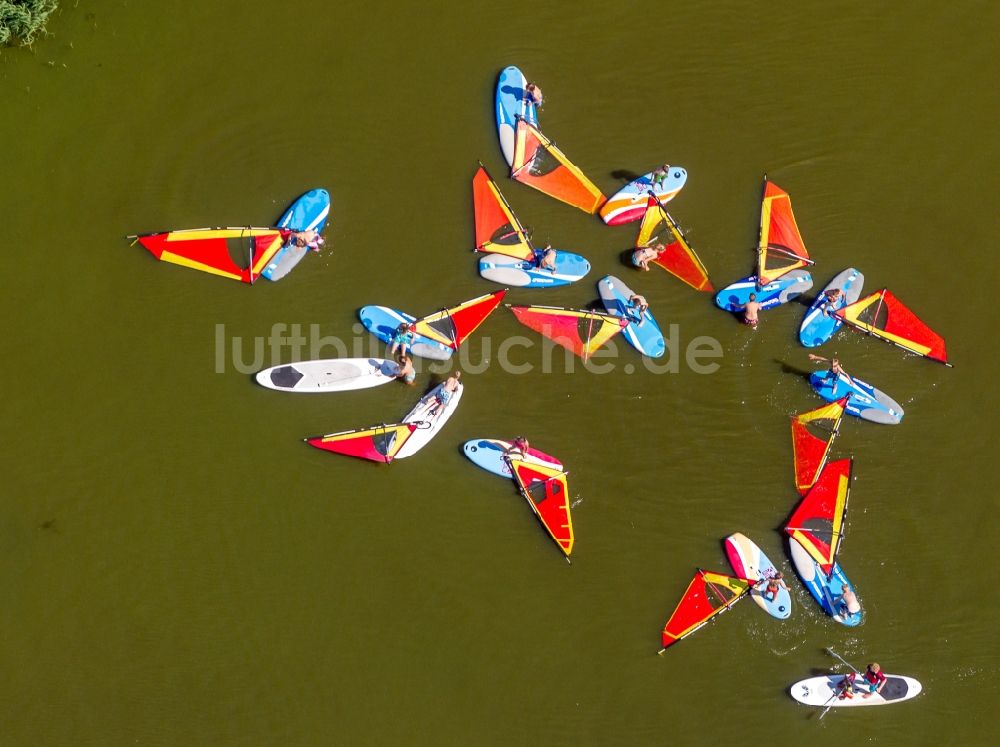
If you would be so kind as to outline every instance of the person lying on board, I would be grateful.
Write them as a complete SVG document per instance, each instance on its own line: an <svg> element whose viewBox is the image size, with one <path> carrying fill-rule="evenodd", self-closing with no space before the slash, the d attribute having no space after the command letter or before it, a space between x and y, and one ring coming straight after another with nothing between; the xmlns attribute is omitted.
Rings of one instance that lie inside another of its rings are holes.
<svg viewBox="0 0 1000 747"><path fill-rule="evenodd" d="M856 596L847 584L842 584L842 592L837 601L837 607L844 616L853 616L861 611L861 606Z"/></svg>
<svg viewBox="0 0 1000 747"><path fill-rule="evenodd" d="M325 241L319 233L313 229L309 229L304 231L291 231L289 238L289 242L300 248L308 248L313 251L318 251Z"/></svg>
<svg viewBox="0 0 1000 747"><path fill-rule="evenodd" d="M412 359L406 352L401 351L398 356L397 360L399 368L396 377L409 386L413 386L415 382L416 372Z"/></svg>
<svg viewBox="0 0 1000 747"><path fill-rule="evenodd" d="M817 361L829 362L830 366L827 375L827 379L833 379L842 374L849 381L853 381L851 377L842 367L837 357L830 358L830 359L810 353L808 356L810 360Z"/></svg>
<svg viewBox="0 0 1000 747"><path fill-rule="evenodd" d="M869 690L862 698L868 698L876 693L880 693L885 685L887 680L878 663L869 663L863 677L863 684L867 686Z"/></svg>
<svg viewBox="0 0 1000 747"><path fill-rule="evenodd" d="M459 380L461 376L461 372L457 371L447 378L445 383L440 387L435 395L434 402L428 412L428 416L433 417L443 410L450 402L459 385Z"/></svg>
<svg viewBox="0 0 1000 747"><path fill-rule="evenodd" d="M529 442L524 436L519 436L514 439L509 447L505 451L506 456L514 455L515 454L523 456L527 455L529 447Z"/></svg>
<svg viewBox="0 0 1000 747"><path fill-rule="evenodd" d="M633 293L629 298L629 307L627 311L628 317L640 327L645 321L644 314L649 308L648 303L644 297L638 294Z"/></svg>
<svg viewBox="0 0 1000 747"><path fill-rule="evenodd" d="M746 304L742 305L740 310L743 314L743 322L755 330L758 325L758 314L761 304L756 299L756 294L751 293Z"/></svg>
<svg viewBox="0 0 1000 747"><path fill-rule="evenodd" d="M397 328L391 340L391 346L389 352L389 357L394 357L398 349L401 354L408 354L414 341L415 333L415 325L403 322Z"/></svg>
<svg viewBox="0 0 1000 747"><path fill-rule="evenodd" d="M632 261L633 265L645 271L649 271L648 263L659 256L666 248L661 244L650 242L635 249L632 255Z"/></svg>
<svg viewBox="0 0 1000 747"><path fill-rule="evenodd" d="M541 107L543 102L543 95L541 89L534 83L529 83L525 86L524 93L524 98L528 103L532 103L537 107Z"/></svg>
<svg viewBox="0 0 1000 747"><path fill-rule="evenodd" d="M788 588L784 581L782 572L776 571L772 577L761 579L756 586L765 600L772 601L776 600L780 590Z"/></svg>
<svg viewBox="0 0 1000 747"><path fill-rule="evenodd" d="M554 274L556 271L556 263L557 251L552 248L551 244L547 244L545 248L539 252L539 256L538 265L539 269L544 269L549 271Z"/></svg>

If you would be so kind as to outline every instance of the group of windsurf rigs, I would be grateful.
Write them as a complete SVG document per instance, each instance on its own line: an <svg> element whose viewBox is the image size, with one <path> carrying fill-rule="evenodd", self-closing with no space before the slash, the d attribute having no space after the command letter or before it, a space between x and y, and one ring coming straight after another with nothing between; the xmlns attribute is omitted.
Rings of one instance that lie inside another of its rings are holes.
<svg viewBox="0 0 1000 747"><path fill-rule="evenodd" d="M506 287L419 318L395 308L368 305L359 311L365 329L389 346L387 359L342 358L281 364L257 373L257 382L270 389L298 393L344 392L400 380L412 385L417 377L412 356L446 361L502 301L510 287L542 289L576 283L590 272L590 263L582 256L548 246L537 248L481 162L472 179L475 242L480 276ZM665 206L683 189L688 172L666 163L635 179L607 198L541 131L538 116L543 94L513 65L500 73L495 92L495 116L501 150L513 180L601 218L607 225L639 224L630 263L639 272L658 266L697 292L714 292L704 265ZM851 458L828 459L844 413L878 424L899 424L904 408L880 390L845 371L838 360L810 354L811 359L828 363L808 377L824 405L791 417L794 481L802 499L785 524L791 563L812 597L829 617L845 626L859 626L865 614L853 586L837 559L843 536L853 464ZM275 282L289 273L310 250L320 250L331 201L325 189L313 189L295 200L274 226L179 230L131 237L160 259L251 284L261 277ZM786 304L812 288L811 259L794 218L789 193L764 176L757 257L752 273L715 293L715 304L755 329L761 313ZM885 287L862 297L863 274L852 267L837 274L808 305L798 334L801 344L810 349L828 342L844 324L916 354L948 365L944 341ZM642 355L657 359L666 353L666 343L648 302L619 278L608 274L596 282L603 310L508 304L517 321L585 360L619 333ZM734 575L697 569L662 632L662 652L747 596L769 614L782 620L791 614L792 599L782 573L754 542L740 533L723 540ZM475 465L513 483L568 562L574 543L567 474L560 459L532 447L525 437L513 439L477 438L464 443L463 451ZM385 463L411 456L428 444L458 409L464 388L458 371L426 393L406 415L396 421L305 439L317 449ZM922 686L914 678L884 674L876 663L859 672L842 660L852 671L795 682L790 694L801 703L822 707L885 704L916 697ZM236 261L230 247L240 245L245 261Z"/></svg>

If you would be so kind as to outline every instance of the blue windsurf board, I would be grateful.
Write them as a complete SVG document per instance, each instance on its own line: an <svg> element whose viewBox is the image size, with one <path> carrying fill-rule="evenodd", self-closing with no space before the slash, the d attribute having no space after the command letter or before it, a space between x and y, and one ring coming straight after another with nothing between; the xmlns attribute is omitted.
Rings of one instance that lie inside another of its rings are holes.
<svg viewBox="0 0 1000 747"><path fill-rule="evenodd" d="M278 221L276 227L297 231L314 230L321 233L325 227L329 215L331 204L329 193L324 189L313 189L296 199ZM291 243L286 243L276 254L260 275L272 281L279 280L289 273L304 257L310 250L306 247L299 247Z"/></svg>
<svg viewBox="0 0 1000 747"><path fill-rule="evenodd" d="M748 301L751 294L755 294L761 310L769 309L787 303L812 287L813 283L809 272L798 268L789 272L760 288L757 287L757 277L752 275L735 282L719 291L715 298L716 305L729 312L739 312Z"/></svg>
<svg viewBox="0 0 1000 747"><path fill-rule="evenodd" d="M848 614L845 606L841 601L844 585L852 592L856 591L837 562L833 564L833 574L828 576L795 538L789 538L791 558L796 571L806 587L823 610L837 622L850 627L859 626L863 618L863 610L853 614Z"/></svg>
<svg viewBox="0 0 1000 747"><path fill-rule="evenodd" d="M522 72L515 66L509 66L501 72L497 83L495 101L495 113L501 150L508 165L513 163L515 132L518 117L524 118L529 124L538 125L536 107L534 103L526 99L525 86L529 83Z"/></svg>
<svg viewBox="0 0 1000 747"><path fill-rule="evenodd" d="M642 354L654 358L663 356L666 351L664 336L651 312L647 308L640 316L629 303L629 299L634 293L624 282L612 275L607 275L598 282L599 294L603 304L610 314L628 320L628 325L623 329L623 333L629 343Z"/></svg>
<svg viewBox="0 0 1000 747"><path fill-rule="evenodd" d="M845 396L849 397L845 410L849 414L873 422L883 424L899 424L904 414L904 410L895 400L871 385L855 377L840 374L835 376L828 370L814 371L810 376L810 383L815 392L826 401L833 402Z"/></svg>
<svg viewBox="0 0 1000 747"><path fill-rule="evenodd" d="M367 330L380 340L389 344L393 338L397 329L401 323L413 323L417 318L403 312L383 306L365 306L359 312L359 318ZM437 360L449 360L454 352L452 348L430 338L417 334L410 348L413 354L421 357Z"/></svg>
<svg viewBox="0 0 1000 747"><path fill-rule="evenodd" d="M536 258L534 262L500 254L493 253L481 257L479 261L479 270L482 278L510 287L543 288L561 286L575 282L585 276L591 269L590 262L580 255L558 249L555 260L556 267L555 272L538 267L538 256L542 252L536 249Z"/></svg>
<svg viewBox="0 0 1000 747"><path fill-rule="evenodd" d="M849 267L833 278L816 297L806 313L800 327L799 338L802 345L806 347L816 347L825 343L841 328L842 322L831 313L859 299L865 278L861 272ZM834 302L829 302L826 297L826 292L835 289L842 291L840 297Z"/></svg>

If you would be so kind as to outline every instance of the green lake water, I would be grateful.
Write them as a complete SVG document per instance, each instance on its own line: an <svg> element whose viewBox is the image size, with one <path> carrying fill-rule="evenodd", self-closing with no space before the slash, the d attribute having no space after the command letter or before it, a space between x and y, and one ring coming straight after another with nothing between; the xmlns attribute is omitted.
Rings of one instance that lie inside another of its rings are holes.
<svg viewBox="0 0 1000 747"><path fill-rule="evenodd" d="M0 50L4 355L0 507L0 743L7 745L418 745L807 743L996 744L999 653L994 593L997 492L995 305L986 286L997 277L999 158L995 3L479 3L64 2L35 48ZM497 73L515 63L546 92L542 128L607 193L663 160L686 167L689 182L670 206L719 287L751 271L763 172L790 192L819 288L844 267L860 267L870 290L888 286L947 339L953 370L845 330L824 349L907 408L898 428L846 419L834 454L856 458L842 563L868 612L864 626L847 630L824 616L792 573L780 530L795 503L787 416L820 403L797 372L811 369L796 336L803 306L768 311L754 334L663 271L638 274L621 263L637 226L612 227L506 178L491 111ZM594 280L613 272L645 295L663 326L676 324L680 351L699 335L719 341L718 371L654 373L620 340L604 374L566 368L560 354L545 374L540 340L501 307L468 344L462 405L435 441L415 457L386 467L308 449L301 438L400 418L439 374L422 370L416 390L398 386L319 397L274 394L252 383L251 369L293 360L291 334L306 337L299 358L334 354L333 338L380 353L356 327L359 306L382 303L420 314L493 290L474 270L470 180L481 158L536 239L586 255L594 269L582 283L551 291L512 290L507 301L581 307L597 299ZM157 261L123 238L128 233L210 225L267 225L303 190L325 186L334 199L328 246L283 281L246 286ZM795 612L782 624L745 602L657 658L661 629L696 567L727 571L721 539L735 530L751 536L790 576ZM511 485L472 467L458 448L467 438L523 434L568 466L577 543L569 566ZM835 667L828 645L860 666L871 659L925 684L916 703L831 713L821 721L786 694L791 682ZM535 344L510 353L529 373L503 371L498 346L515 335Z"/></svg>

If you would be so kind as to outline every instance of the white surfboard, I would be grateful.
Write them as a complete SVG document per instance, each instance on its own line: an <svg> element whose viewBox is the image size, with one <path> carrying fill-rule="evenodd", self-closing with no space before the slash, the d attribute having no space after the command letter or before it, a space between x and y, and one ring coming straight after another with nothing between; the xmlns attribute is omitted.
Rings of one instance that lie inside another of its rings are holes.
<svg viewBox="0 0 1000 747"><path fill-rule="evenodd" d="M416 453L432 440L456 410L464 391L464 386L460 383L448 404L432 416L428 414L434 403L435 395L444 384L442 383L425 395L402 421L404 423L418 423L422 424L411 435L397 453L395 458L400 459L408 457Z"/></svg>
<svg viewBox="0 0 1000 747"><path fill-rule="evenodd" d="M395 362L383 359L348 358L306 361L269 368L256 373L256 379L259 384L272 390L302 393L337 392L373 387L393 381L399 369Z"/></svg>
<svg viewBox="0 0 1000 747"><path fill-rule="evenodd" d="M922 691L922 684L914 678L898 675L887 674L885 684L880 692L871 694L868 698L863 697L868 691L867 686L863 685L859 676L852 692L853 697L840 698L838 689L845 677L843 674L829 674L800 681L791 686L790 693L795 700L805 705L821 707L831 706L836 707L853 707L883 705L900 702L914 698Z"/></svg>

